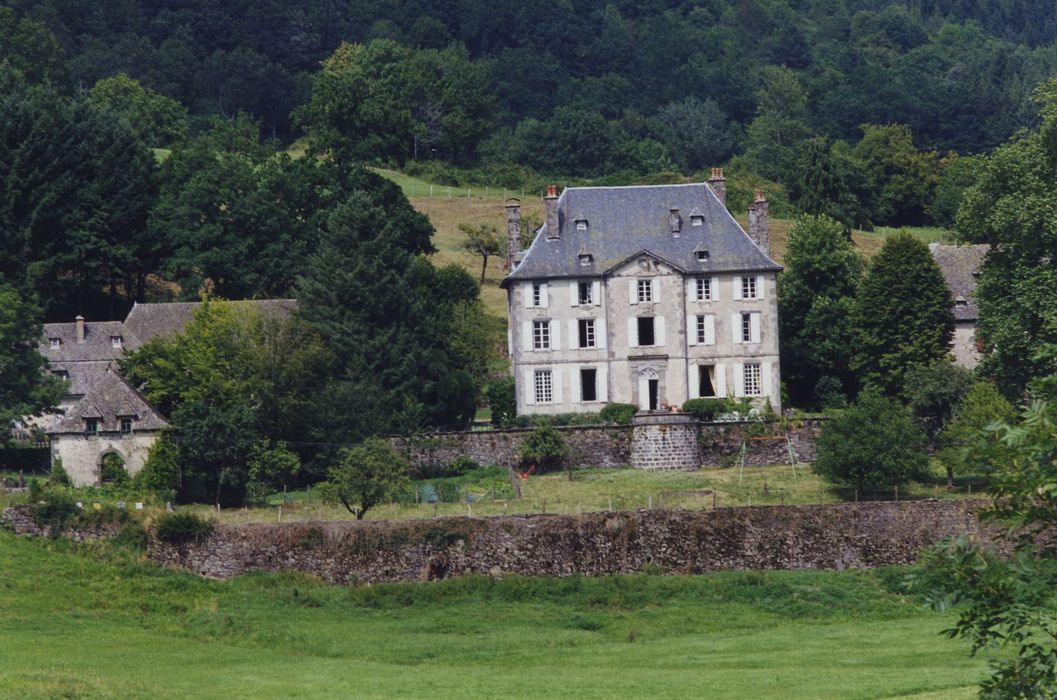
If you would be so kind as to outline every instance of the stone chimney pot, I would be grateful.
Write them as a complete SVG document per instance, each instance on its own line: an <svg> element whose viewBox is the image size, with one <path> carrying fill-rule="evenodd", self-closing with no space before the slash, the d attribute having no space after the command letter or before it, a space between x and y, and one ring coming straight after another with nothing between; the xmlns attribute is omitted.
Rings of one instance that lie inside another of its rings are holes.
<svg viewBox="0 0 1057 700"><path fill-rule="evenodd" d="M85 343L85 319L81 314L75 317L76 327L77 343Z"/></svg>
<svg viewBox="0 0 1057 700"><path fill-rule="evenodd" d="M547 240L560 240L560 233L558 213L558 200L557 189L555 185L548 185L546 191L547 193L544 199L545 209L545 232Z"/></svg>

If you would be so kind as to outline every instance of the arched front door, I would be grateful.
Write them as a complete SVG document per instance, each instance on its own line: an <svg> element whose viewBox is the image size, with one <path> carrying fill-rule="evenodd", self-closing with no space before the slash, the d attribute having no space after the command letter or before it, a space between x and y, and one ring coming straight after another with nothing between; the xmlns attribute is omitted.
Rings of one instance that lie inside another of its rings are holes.
<svg viewBox="0 0 1057 700"><path fill-rule="evenodd" d="M657 371L651 368L644 368L639 374L638 384L639 402L639 410L648 411L658 410L660 404L659 389L659 375Z"/></svg>

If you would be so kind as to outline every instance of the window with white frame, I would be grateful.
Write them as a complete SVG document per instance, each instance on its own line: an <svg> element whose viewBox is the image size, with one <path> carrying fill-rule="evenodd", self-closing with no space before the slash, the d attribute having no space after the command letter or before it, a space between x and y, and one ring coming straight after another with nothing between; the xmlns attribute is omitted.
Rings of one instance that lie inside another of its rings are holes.
<svg viewBox="0 0 1057 700"><path fill-rule="evenodd" d="M741 341L744 343L752 342L752 313L742 313L740 326L741 330Z"/></svg>
<svg viewBox="0 0 1057 700"><path fill-rule="evenodd" d="M697 344L707 344L706 327L706 321L704 315L696 315L696 340Z"/></svg>
<svg viewBox="0 0 1057 700"><path fill-rule="evenodd" d="M578 303L581 305L589 305L593 303L592 289L593 285L590 281L582 281L578 283Z"/></svg>
<svg viewBox="0 0 1057 700"><path fill-rule="evenodd" d="M552 374L550 370L536 370L534 374L534 394L536 403L549 403L553 401Z"/></svg>
<svg viewBox="0 0 1057 700"><path fill-rule="evenodd" d="M648 303L653 301L653 283L652 279L639 279L637 282L637 292L638 302L642 303L644 302Z"/></svg>
<svg viewBox="0 0 1057 700"><path fill-rule="evenodd" d="M595 319L580 319L578 322L578 330L579 342L578 346L581 348L592 348L596 347Z"/></svg>
<svg viewBox="0 0 1057 700"><path fill-rule="evenodd" d="M111 336L111 342L113 348L121 348L123 345L123 340L122 336Z"/></svg>
<svg viewBox="0 0 1057 700"><path fill-rule="evenodd" d="M744 392L746 396L757 396L761 395L761 365L758 363L748 363L743 366L744 376Z"/></svg>
<svg viewBox="0 0 1057 700"><path fill-rule="evenodd" d="M741 278L742 292L742 299L753 299L757 298L757 284L755 276L744 276Z"/></svg>
<svg viewBox="0 0 1057 700"><path fill-rule="evenodd" d="M120 417L120 432L123 434L130 434L132 430L133 419L130 417Z"/></svg>
<svg viewBox="0 0 1057 700"><path fill-rule="evenodd" d="M703 215L697 214L692 214L690 218L691 220L691 225L695 227L704 225L705 220Z"/></svg>
<svg viewBox="0 0 1057 700"><path fill-rule="evenodd" d="M61 345L61 338L50 338L50 349L59 349Z"/></svg>
<svg viewBox="0 0 1057 700"><path fill-rule="evenodd" d="M696 278L696 301L711 301L712 297L711 278Z"/></svg>
<svg viewBox="0 0 1057 700"><path fill-rule="evenodd" d="M550 350L550 320L537 320L533 322L533 350Z"/></svg>
<svg viewBox="0 0 1057 700"><path fill-rule="evenodd" d="M543 306L543 283L537 282L532 283L532 306L537 307Z"/></svg>

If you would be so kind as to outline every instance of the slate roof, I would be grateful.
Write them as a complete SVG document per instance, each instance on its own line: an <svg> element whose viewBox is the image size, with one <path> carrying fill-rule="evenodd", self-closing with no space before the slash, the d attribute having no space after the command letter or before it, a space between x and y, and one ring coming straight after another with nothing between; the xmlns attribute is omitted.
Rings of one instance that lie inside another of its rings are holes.
<svg viewBox="0 0 1057 700"><path fill-rule="evenodd" d="M100 376L83 397L63 416L58 419L48 430L48 434L83 434L85 430L85 418L98 418L98 432L116 432L120 430L120 417L133 417L133 431L169 429L170 425L159 413L148 404L144 398L122 379L115 369L111 368Z"/></svg>
<svg viewBox="0 0 1057 700"><path fill-rule="evenodd" d="M505 287L511 280L603 276L625 261L645 251L687 273L703 273L737 271L779 271L781 267L758 248L706 184L617 187L567 187L558 198L559 240L547 240L542 226L519 266L502 282ZM678 209L682 224L678 236L672 233L669 217L673 208ZM701 262L694 251L702 245L708 250L708 258ZM582 266L579 257L584 252L593 256L593 265ZM704 225L691 226L691 216L704 215ZM575 220L587 219L587 230L577 230Z"/></svg>
<svg viewBox="0 0 1057 700"><path fill-rule="evenodd" d="M141 342L145 343L157 336L180 333L192 318L195 310L200 306L202 302L177 302L173 303L159 303L135 304L123 323ZM227 302L240 305L250 305L267 315L274 315L290 316L297 308L297 301L292 299L280 299L278 300L260 300Z"/></svg>
<svg viewBox="0 0 1057 700"><path fill-rule="evenodd" d="M77 341L76 322L44 324L44 332L39 348L41 354L51 362L71 362L91 360L112 360L120 358L127 347L138 347L138 340L121 321L85 322L85 339L83 343ZM114 335L122 338L122 347L114 348L111 340ZM50 348L52 338L59 338L60 346L55 349Z"/></svg>
<svg viewBox="0 0 1057 700"><path fill-rule="evenodd" d="M930 252L942 272L953 301L952 313L957 321L975 321L978 316L978 308L975 293L977 281L976 274L981 267L990 248L987 244L967 245L946 245L934 243L929 245Z"/></svg>

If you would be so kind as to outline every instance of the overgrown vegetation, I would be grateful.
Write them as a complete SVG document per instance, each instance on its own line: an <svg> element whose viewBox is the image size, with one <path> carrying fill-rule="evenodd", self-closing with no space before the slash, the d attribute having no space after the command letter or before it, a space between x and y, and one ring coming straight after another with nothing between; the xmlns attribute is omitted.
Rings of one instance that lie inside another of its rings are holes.
<svg viewBox="0 0 1057 700"><path fill-rule="evenodd" d="M214 524L211 520L199 516L191 512L181 511L165 513L159 516L154 526L155 534L160 541L171 544L198 543L205 541L213 532Z"/></svg>

